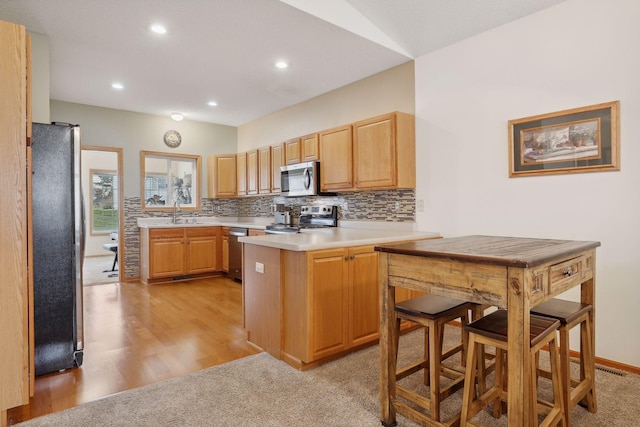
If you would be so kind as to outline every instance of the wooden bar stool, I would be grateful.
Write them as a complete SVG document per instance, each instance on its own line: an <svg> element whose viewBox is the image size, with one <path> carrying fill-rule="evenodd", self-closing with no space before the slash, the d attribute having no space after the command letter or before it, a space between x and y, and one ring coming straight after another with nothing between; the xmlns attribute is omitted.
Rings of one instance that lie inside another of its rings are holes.
<svg viewBox="0 0 640 427"><path fill-rule="evenodd" d="M429 397L424 396L399 385L395 384L395 393L390 394L393 407L396 411L409 419L422 425L450 425L456 423L459 417L459 413L445 424L440 423L440 402L464 386L464 369L457 370L444 366L440 363L456 354L461 352L461 364L465 360L466 345L467 341L465 327L472 304L461 300L429 294L400 302L395 305L396 330L391 362L395 364L397 360L399 335L401 321L405 320L416 323L425 327L424 354L422 359L408 366L396 370L395 380L397 381L424 369L424 382L429 388ZM462 338L460 344L443 352L443 342L445 323L461 318L462 330ZM405 399L429 412L430 416L410 406L398 398ZM441 376L451 379L447 384L441 387Z"/></svg>
<svg viewBox="0 0 640 427"><path fill-rule="evenodd" d="M559 336L560 336L559 345L561 376L563 386L565 422L567 426L571 426L572 420L572 410L578 403L584 400L588 411L594 414L597 410L595 391L595 357L592 351L593 333L593 328L591 316L592 305L558 299L552 299L532 308L530 313L555 319L560 321ZM571 377L569 331L580 324L580 374L578 379ZM550 372L538 368L538 376L550 377Z"/></svg>
<svg viewBox="0 0 640 427"><path fill-rule="evenodd" d="M498 310L466 326L469 338L469 342L460 426L479 426L470 420L489 404L494 403L494 417L500 417L502 413L502 403L506 401L507 396L506 387L506 355L508 347L508 336L507 332L508 316L506 310ZM557 320L539 316L530 315L530 326L531 392L536 398L537 403L536 407L539 414L546 415L540 426L564 425L560 372L556 339L556 334L561 322ZM537 399L536 373L535 358L538 351L545 345L549 345L553 388L553 403ZM485 392L478 395L475 390L476 378L477 353L482 350L482 345L496 347L495 368L495 381L493 386Z"/></svg>

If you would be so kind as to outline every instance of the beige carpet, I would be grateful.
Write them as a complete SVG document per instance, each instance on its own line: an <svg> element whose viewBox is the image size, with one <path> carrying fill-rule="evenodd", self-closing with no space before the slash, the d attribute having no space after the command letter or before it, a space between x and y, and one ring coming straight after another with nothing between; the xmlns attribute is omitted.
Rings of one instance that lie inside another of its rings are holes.
<svg viewBox="0 0 640 427"><path fill-rule="evenodd" d="M117 269L118 267L116 264L116 271L111 271L114 259L114 255L101 256L85 257L83 267L83 285L86 286L109 283L117 282L119 277Z"/></svg>
<svg viewBox="0 0 640 427"><path fill-rule="evenodd" d="M300 372L264 353L207 369L184 377L121 393L71 409L25 422L21 426L211 426L379 426L379 348L374 346L311 370ZM598 370L596 374L597 382L598 414L591 414L582 408L576 408L573 413L575 426L640 426L640 408L637 403L640 392L640 377L632 374L622 376ZM422 346L422 332L414 332L401 338L401 362L418 354ZM461 402L461 390L445 401L443 412L449 415L457 410ZM485 411L475 419L488 426L506 426L506 416L497 421ZM455 340L459 329L447 326L447 342ZM404 380L410 388L424 388L418 378ZM400 415L398 419L398 426L414 426ZM547 380L541 379L541 393L548 393Z"/></svg>

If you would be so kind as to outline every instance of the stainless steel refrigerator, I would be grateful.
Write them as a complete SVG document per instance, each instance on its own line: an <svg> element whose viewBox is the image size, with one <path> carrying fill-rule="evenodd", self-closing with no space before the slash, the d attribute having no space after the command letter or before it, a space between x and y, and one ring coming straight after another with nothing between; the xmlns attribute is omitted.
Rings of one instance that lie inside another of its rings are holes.
<svg viewBox="0 0 640 427"><path fill-rule="evenodd" d="M34 123L32 129L31 147L32 151L32 191L31 196L32 222L34 306L35 375L41 375L81 365L83 356L83 325L82 276L84 219L80 178L80 133L79 126L59 123L47 124Z"/></svg>

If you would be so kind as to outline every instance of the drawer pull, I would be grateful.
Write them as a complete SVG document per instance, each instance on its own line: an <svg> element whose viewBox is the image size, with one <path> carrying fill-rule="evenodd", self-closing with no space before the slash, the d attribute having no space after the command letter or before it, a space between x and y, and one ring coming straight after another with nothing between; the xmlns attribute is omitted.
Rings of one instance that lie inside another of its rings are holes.
<svg viewBox="0 0 640 427"><path fill-rule="evenodd" d="M572 267L568 267L563 270L563 275L568 277L573 275L574 272Z"/></svg>

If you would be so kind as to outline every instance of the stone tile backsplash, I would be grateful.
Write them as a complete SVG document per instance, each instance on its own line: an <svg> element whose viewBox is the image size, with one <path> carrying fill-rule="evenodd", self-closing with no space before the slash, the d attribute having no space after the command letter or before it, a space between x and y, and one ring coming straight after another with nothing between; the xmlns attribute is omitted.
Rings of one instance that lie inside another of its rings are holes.
<svg viewBox="0 0 640 427"><path fill-rule="evenodd" d="M346 193L342 193L336 196L322 197L299 197L291 198L276 196L250 197L234 199L202 199L200 212L189 212L188 216L252 217L273 217L273 207L277 202L293 208L295 216L299 214L300 205L327 204L339 206L338 215L340 220L366 221L415 222L415 189L408 190L392 190ZM170 217L173 212L143 212L141 208L141 197L125 197L124 206L124 279L139 277L140 273L140 246L139 231L137 224L137 218L164 217Z"/></svg>

